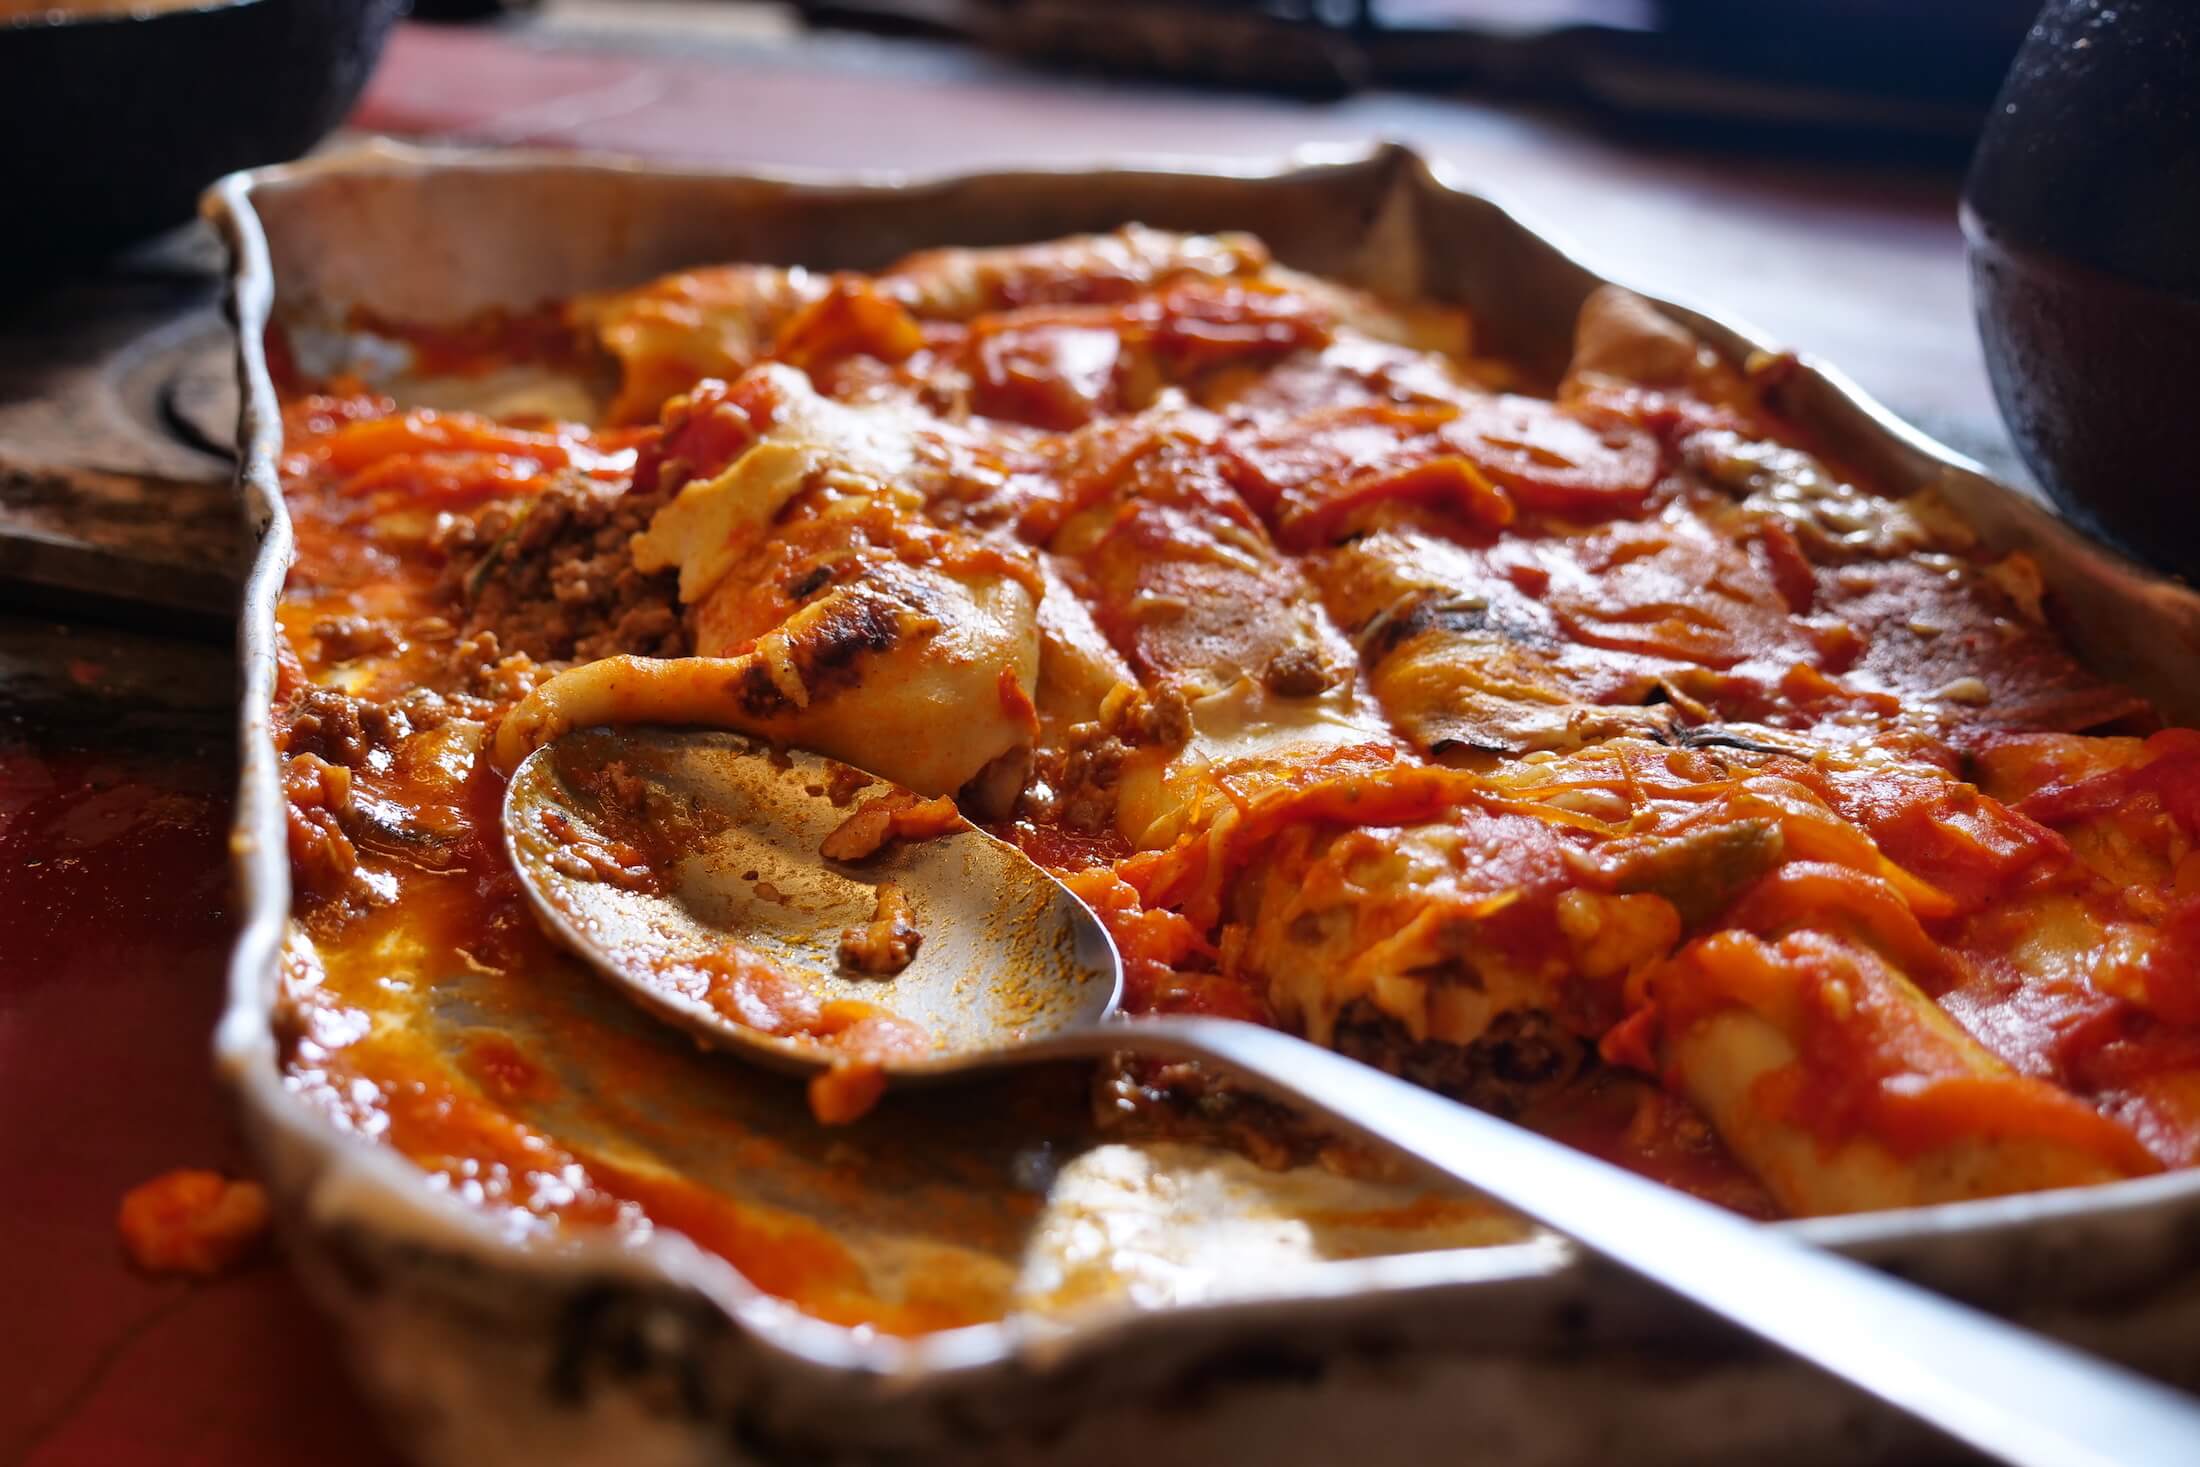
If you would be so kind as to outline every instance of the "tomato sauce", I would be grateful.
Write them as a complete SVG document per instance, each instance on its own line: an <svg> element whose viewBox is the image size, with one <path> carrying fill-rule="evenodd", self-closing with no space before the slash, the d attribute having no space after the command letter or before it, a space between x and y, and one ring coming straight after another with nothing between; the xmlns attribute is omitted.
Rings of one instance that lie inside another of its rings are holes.
<svg viewBox="0 0 2200 1467"><path fill-rule="evenodd" d="M1079 600L1080 628L1045 628L1049 657L1077 640L1115 689L1071 717L1010 670L986 681L988 709L1040 743L963 787L1027 778L984 816L1094 908L1122 953L1128 1013L1208 1013L1326 1032L1298 1008L1330 978L1379 1018L1376 1059L1411 1072L1439 1021L1492 1039L1467 1059L1556 1077L1522 1104L1528 1125L1753 1217L1779 1213L1778 1187L1728 1152L1666 1064L1673 1028L1725 1005L1775 1014L1798 1059L1752 1089L1762 1114L1828 1150L1863 1139L1906 1161L1981 1135L2067 1141L2138 1173L2200 1148L2200 874L2195 735L2165 734L2113 757L2082 731L2149 716L2143 701L2084 676L2039 619L2027 568L1936 537L1927 510L1851 483L1726 368L1656 387L1571 377L1551 400L1490 388L1518 375L1362 332L1412 333L1376 303L1265 275L1230 253L1176 275L1120 260L1080 281L1064 255L928 256L874 279L719 275L644 288L684 344L647 360L619 338L623 404L700 352L725 375L682 382L653 425L604 428L401 408L350 383L291 383L285 479L301 552L279 615L289 650L281 699L303 938L290 962L289 1083L344 1125L380 1139L523 1236L676 1228L773 1293L836 1322L907 1333L999 1316L1036 1198L1007 1180L1015 1144L1089 1145L1091 1094L1034 1076L993 1110L876 1102L883 1080L860 1052L810 1092L825 1135L785 1085L705 1065L605 993L536 931L496 834L502 782L485 750L509 710L556 670L481 607L478 579L558 549L526 594L580 609L633 568L630 527L589 507L711 483L791 412L769 375L797 369L908 472L897 499L785 433L770 448L807 475L736 584L668 635L742 656L849 576L914 565ZM785 977L729 951L685 974L726 1011L762 1030L888 1042L884 1014L804 1008ZM598 349L553 312L419 334L421 360L454 374ZM1186 1114L1269 1160L1305 1155L1286 1123L1221 1086L1189 1086ZM878 1199L904 1189L938 1225L923 1267L881 1262ZM852 812L848 850L963 818L945 800ZM1417 741L1415 714L1465 715L1528 708L1534 731ZM1167 813L1149 826L1070 816L1139 782ZM1335 973L1263 971L1260 951L1319 952ZM2061 970L2035 950L2055 920L2085 932ZM502 538L462 577L464 530L491 522ZM1383 683L1393 655L1455 674ZM747 303L737 320L710 317L712 290ZM1627 737L1582 733L1623 711ZM1541 1002L1489 1018L1537 984Z"/></svg>

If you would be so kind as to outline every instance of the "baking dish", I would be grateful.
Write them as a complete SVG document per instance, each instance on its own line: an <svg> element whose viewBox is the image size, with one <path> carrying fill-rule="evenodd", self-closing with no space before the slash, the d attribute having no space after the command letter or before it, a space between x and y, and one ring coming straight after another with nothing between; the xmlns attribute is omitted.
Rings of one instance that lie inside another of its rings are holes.
<svg viewBox="0 0 2200 1467"><path fill-rule="evenodd" d="M277 967L290 907L268 707L274 676L273 613L290 550L275 474L279 421L260 343L271 319L298 331L333 330L358 306L386 318L433 322L631 281L678 266L734 258L865 268L924 245L1008 243L1139 221L1166 228L1254 230L1291 266L1466 305L1494 349L1555 376L1578 304L1600 277L1401 149L1265 169L1202 171L1191 165L949 179L817 181L674 172L606 161L374 151L231 178L210 203L232 246L245 394L246 495L263 537L245 612L244 769L236 844L247 913L217 1052L260 1152L302 1270L341 1322L365 1380L425 1459L722 1460L951 1454L969 1460L1120 1454L1329 1461L1346 1452L1415 1461L1466 1438L1528 1461L1578 1460L1618 1441L1653 1460L1753 1460L1772 1450L1839 1460L1912 1453L1917 1441L1884 1414L1578 1263L1552 1241L1448 1250L1433 1236L1373 1256L1279 1267L1229 1224L1243 1212L1227 1177L1162 1226L1187 1248L1171 1289L1065 1319L1035 1312L909 1340L868 1334L801 1315L672 1234L635 1248L586 1239L520 1248L385 1151L340 1135L284 1088L276 1063ZM2105 1189L1784 1225L2088 1340L2114 1322L2116 1354L2167 1370L2200 1297L2182 1286L2200 1187L2174 1175ZM1934 486L1995 546L2037 556L2078 651L2189 721L2200 597L2137 571L1893 420L1831 372L1805 363L1781 388L1781 411L1894 489ZM1769 347L1696 311L1665 307L1734 359Z"/></svg>

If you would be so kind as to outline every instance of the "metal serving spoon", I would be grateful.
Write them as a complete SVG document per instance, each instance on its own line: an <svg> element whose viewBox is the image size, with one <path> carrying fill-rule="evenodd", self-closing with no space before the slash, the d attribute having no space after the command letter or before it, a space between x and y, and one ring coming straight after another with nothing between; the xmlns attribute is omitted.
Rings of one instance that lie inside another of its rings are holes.
<svg viewBox="0 0 2200 1467"><path fill-rule="evenodd" d="M738 945L805 976L819 996L875 1003L924 1028L930 1048L884 1066L897 1082L1126 1050L1206 1061L1420 1161L1981 1451L2025 1467L2187 1467L2200 1458L2200 1402L2057 1343L1822 1250L1276 1030L1224 1019L1173 1016L1112 1024L1122 979L1113 945L1092 912L1018 850L967 826L927 839L893 842L860 863L824 859L819 845L869 799L894 790L824 760L720 732L596 728L571 734L533 753L513 774L504 806L504 837L532 902L548 929L641 1004L709 1045L785 1070L818 1071L833 1055L814 1041L768 1035L729 1018L702 993L696 969L668 959ZM840 934L873 918L880 882L899 887L923 936L912 963L888 979L840 972Z"/></svg>

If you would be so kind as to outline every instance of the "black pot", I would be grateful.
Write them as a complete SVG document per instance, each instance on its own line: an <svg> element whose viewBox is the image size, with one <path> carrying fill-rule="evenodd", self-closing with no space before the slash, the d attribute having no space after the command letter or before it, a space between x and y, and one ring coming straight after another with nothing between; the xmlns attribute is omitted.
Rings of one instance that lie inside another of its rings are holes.
<svg viewBox="0 0 2200 1467"><path fill-rule="evenodd" d="M11 203L0 231L0 265L41 267L91 260L191 216L203 187L233 169L296 157L342 120L364 86L404 0L210 0L196 7L66 18L66 0L56 0L64 18L0 24L0 196Z"/></svg>
<svg viewBox="0 0 2200 1467"><path fill-rule="evenodd" d="M2049 0L2004 85L1969 176L1964 212L1975 306L1996 397L2018 448L2067 515L2135 555L2164 568L2200 578L2200 483L2193 447L2200 424L2200 5L2191 0Z"/></svg>

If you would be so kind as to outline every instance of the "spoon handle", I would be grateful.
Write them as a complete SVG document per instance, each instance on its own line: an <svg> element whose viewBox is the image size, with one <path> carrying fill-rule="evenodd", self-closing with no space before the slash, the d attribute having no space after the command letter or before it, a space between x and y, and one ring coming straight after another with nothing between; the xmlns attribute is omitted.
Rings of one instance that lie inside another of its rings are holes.
<svg viewBox="0 0 2200 1467"><path fill-rule="evenodd" d="M1312 1108L1361 1135L1397 1148L1582 1245L1989 1455L2025 1467L2186 1467L2200 1459L2200 1402L2096 1358L1743 1218L1279 1031L1211 1018L1158 1018L1076 1034L1076 1042L1105 1038L1111 1048L1205 1060Z"/></svg>

